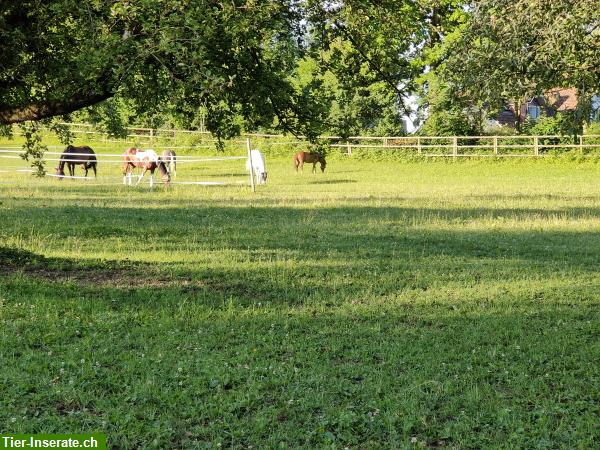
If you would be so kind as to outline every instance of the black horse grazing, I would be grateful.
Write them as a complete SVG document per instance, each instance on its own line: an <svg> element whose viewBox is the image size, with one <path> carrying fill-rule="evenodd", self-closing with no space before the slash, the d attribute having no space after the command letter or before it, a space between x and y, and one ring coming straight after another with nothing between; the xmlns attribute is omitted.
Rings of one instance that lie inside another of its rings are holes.
<svg viewBox="0 0 600 450"><path fill-rule="evenodd" d="M297 173L299 169L303 171L303 167L304 163L312 163L313 167L312 172L315 173L316 171L316 164L319 163L322 172L325 172L326 162L324 156L319 153L313 152L306 152L302 151L295 154L293 158L294 166Z"/></svg>
<svg viewBox="0 0 600 450"><path fill-rule="evenodd" d="M56 169L56 175L63 177L65 176L64 168L65 164L68 166L70 176L73 177L75 173L75 166L80 164L85 171L85 176L87 177L89 168L93 169L95 178L97 175L96 169L97 163L97 159L93 150L88 146L75 147L69 144L65 149L60 158L58 166Z"/></svg>

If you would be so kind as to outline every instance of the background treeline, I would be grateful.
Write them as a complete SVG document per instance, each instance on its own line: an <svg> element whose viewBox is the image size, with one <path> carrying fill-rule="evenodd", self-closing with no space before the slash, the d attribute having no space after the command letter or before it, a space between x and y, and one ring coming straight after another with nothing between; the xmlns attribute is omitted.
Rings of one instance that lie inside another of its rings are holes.
<svg viewBox="0 0 600 450"><path fill-rule="evenodd" d="M578 90L578 108L564 116L546 117L536 123L516 121L516 132L578 134L591 119L593 95L600 93L600 15L597 0L482 0L475 2L455 0L415 0L343 1L289 0L278 2L255 0L220 2L201 0L91 1L59 0L47 2L3 2L0 6L0 54L0 125L37 121L87 121L114 135L122 134L125 126L166 127L206 130L223 139L245 132L282 132L305 136L313 142L320 135L402 135L404 117L411 114L423 135L459 135L482 134L489 118L495 118L508 102L516 106L554 87L570 87Z"/></svg>

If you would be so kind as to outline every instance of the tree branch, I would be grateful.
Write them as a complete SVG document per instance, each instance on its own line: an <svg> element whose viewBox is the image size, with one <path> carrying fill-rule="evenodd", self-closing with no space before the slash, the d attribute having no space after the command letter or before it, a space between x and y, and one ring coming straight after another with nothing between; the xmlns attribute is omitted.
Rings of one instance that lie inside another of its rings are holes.
<svg viewBox="0 0 600 450"><path fill-rule="evenodd" d="M4 107L0 104L0 123L5 125L27 121L33 121L55 116L64 115L85 107L93 105L114 96L114 91L106 90L100 93L95 93L87 95L76 95L65 101L57 101L39 102L17 107Z"/></svg>

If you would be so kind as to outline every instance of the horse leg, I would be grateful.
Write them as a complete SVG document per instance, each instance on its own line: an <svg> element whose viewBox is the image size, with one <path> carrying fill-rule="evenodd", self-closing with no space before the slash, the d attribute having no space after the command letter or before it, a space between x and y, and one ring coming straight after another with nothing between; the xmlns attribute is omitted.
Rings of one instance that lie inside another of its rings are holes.
<svg viewBox="0 0 600 450"><path fill-rule="evenodd" d="M150 186L152 189L154 182L154 170L151 170L150 173Z"/></svg>
<svg viewBox="0 0 600 450"><path fill-rule="evenodd" d="M316 173L316 162L314 162L313 165L312 173L314 173L312 174Z"/></svg>
<svg viewBox="0 0 600 450"><path fill-rule="evenodd" d="M144 168L141 174L138 178L137 183L136 181L136 186L139 185L139 184L144 176L147 170L148 169Z"/></svg>
<svg viewBox="0 0 600 450"><path fill-rule="evenodd" d="M94 177L97 178L97 173L96 164L95 162L92 166L93 171L94 173Z"/></svg>
<svg viewBox="0 0 600 450"><path fill-rule="evenodd" d="M70 177L74 177L75 173L74 171L75 167L75 164L70 162L68 165Z"/></svg>

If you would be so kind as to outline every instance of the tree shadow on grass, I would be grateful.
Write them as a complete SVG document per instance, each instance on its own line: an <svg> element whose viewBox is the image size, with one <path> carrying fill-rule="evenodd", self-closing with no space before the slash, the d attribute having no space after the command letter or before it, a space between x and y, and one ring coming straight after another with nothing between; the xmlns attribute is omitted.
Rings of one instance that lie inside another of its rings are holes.
<svg viewBox="0 0 600 450"><path fill-rule="evenodd" d="M23 432L58 432L66 426L104 429L115 447L143 447L152 444L160 447L189 448L200 442L220 442L224 447L275 446L284 438L290 447L324 447L334 438L339 445L365 447L407 446L413 436L430 446L439 441L462 448L503 446L508 436L519 447L533 447L541 438L559 448L597 440L597 400L592 388L599 382L594 363L599 355L593 323L599 316L592 304L569 306L542 302L466 311L428 303L411 309L406 303L381 303L323 308L309 306L278 311L265 306L248 310L235 305L214 309L167 293L141 301L122 288L103 297L84 299L32 283L29 292L22 290L3 307L12 318L0 332L4 368L2 381L12 399L0 413L0 421L15 429L8 419L26 414L33 418L18 424ZM141 432L160 418L163 426L150 434ZM503 420L508 409L511 420Z"/></svg>
<svg viewBox="0 0 600 450"><path fill-rule="evenodd" d="M357 183L357 181L356 180L348 179L336 179L332 180L325 180L309 181L309 184L320 184L324 185L337 184L344 184Z"/></svg>
<svg viewBox="0 0 600 450"><path fill-rule="evenodd" d="M99 260L91 256L46 258L42 249L35 254L16 249L0 249L0 266L6 274L30 277L44 283L62 283L102 296L104 289L111 288L145 292L154 297L173 294L219 305L232 298L246 307L256 304L297 305L309 302L338 304L363 298L392 297L422 292L437 292L451 286L480 292L474 295L484 298L485 286L539 279L595 280L599 274L600 234L592 231L461 229L463 223L504 219L519 222L550 221L555 218L586 219L600 216L600 208L466 208L458 209L391 207L281 207L267 202L258 206L232 206L223 201L202 205L203 201L185 199L182 207L176 208L156 201L151 208L68 205L39 208L20 206L3 212L1 220L5 229L27 241L30 235L49 237L52 241L81 246L84 255L115 245L120 249L112 260Z"/></svg>

